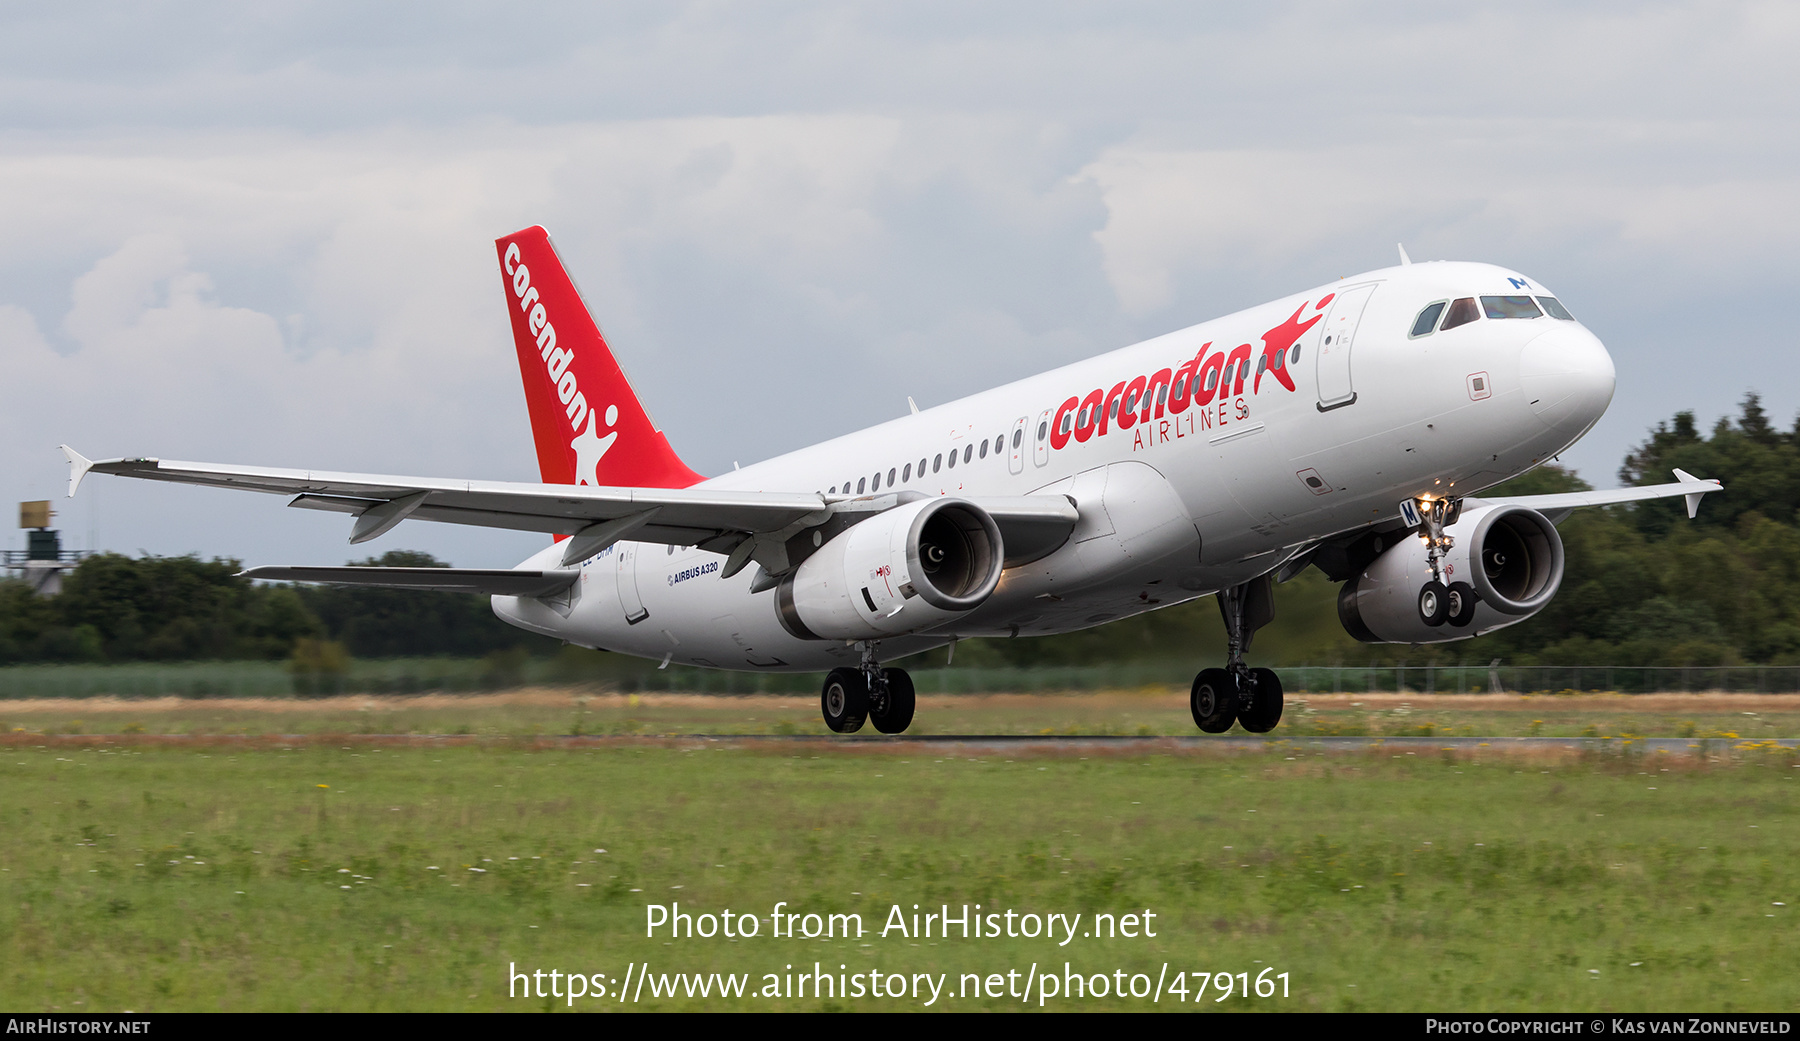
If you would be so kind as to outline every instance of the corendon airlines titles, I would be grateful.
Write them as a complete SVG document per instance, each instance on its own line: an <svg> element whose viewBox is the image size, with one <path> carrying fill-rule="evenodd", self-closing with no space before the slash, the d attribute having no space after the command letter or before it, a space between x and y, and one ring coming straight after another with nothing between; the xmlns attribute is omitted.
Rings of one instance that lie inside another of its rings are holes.
<svg viewBox="0 0 1800 1041"><path fill-rule="evenodd" d="M1318 313L1300 321L1308 306L1304 302L1287 320L1262 335L1263 349L1251 374L1252 345L1245 342L1228 351L1214 351L1211 341L1203 345L1194 357L1173 370L1168 368L1116 384L1109 390L1094 389L1084 397L1068 397L1054 413L1050 444L1054 450L1065 449L1071 438L1081 443L1114 430L1137 430L1133 450L1194 433L1196 415L1202 431L1247 418L1250 411L1244 393L1246 380L1250 382L1252 395L1258 394L1265 374L1293 393L1296 388L1287 368L1298 361L1297 341L1321 319ZM1336 295L1329 293L1312 306L1314 312L1322 311Z"/></svg>

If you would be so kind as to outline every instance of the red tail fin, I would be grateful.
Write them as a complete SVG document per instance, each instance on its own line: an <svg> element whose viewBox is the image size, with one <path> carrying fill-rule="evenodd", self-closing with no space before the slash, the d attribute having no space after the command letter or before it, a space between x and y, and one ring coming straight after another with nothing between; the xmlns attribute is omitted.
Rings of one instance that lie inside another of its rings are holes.
<svg viewBox="0 0 1800 1041"><path fill-rule="evenodd" d="M604 340L542 226L533 226L496 241L543 483L558 484L683 488L704 479L682 463L649 417Z"/></svg>

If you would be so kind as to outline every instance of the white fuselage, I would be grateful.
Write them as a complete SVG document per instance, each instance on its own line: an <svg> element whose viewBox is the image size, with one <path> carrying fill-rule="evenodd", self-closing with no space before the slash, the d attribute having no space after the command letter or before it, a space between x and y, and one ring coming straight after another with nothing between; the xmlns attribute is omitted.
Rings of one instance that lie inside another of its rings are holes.
<svg viewBox="0 0 1800 1041"><path fill-rule="evenodd" d="M701 488L820 492L830 499L907 492L971 497L1066 493L1081 512L1069 541L1043 559L1007 570L989 601L940 628L883 642L882 658L895 658L964 637L1050 634L1080 629L1206 595L1266 573L1321 538L1393 519L1403 498L1471 495L1558 454L1602 415L1613 391L1613 364L1598 339L1573 320L1488 318L1418 337L1408 335L1421 309L1436 301L1493 295L1553 295L1516 272L1478 263L1419 263L1369 272L904 417L711 479ZM626 542L587 560L566 602L495 596L494 611L509 622L577 644L691 665L747 670L816 671L858 662L858 648L841 641L799 639L780 625L771 588L751 593L755 566L721 581L724 556L697 548ZM1210 344L1205 354L1247 359L1246 372L1185 403L1154 379L1164 369L1174 378ZM549 546L520 567L555 567L560 550Z"/></svg>

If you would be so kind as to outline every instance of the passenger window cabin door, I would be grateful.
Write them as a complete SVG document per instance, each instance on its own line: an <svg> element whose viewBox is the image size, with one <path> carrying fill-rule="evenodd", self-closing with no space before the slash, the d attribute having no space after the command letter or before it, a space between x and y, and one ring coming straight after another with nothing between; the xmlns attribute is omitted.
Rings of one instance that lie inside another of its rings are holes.
<svg viewBox="0 0 1800 1041"><path fill-rule="evenodd" d="M1332 302L1325 321L1323 333L1317 340L1316 363L1318 410L1324 412L1354 404L1357 398L1352 376L1352 352L1363 312L1378 283L1370 283L1341 290Z"/></svg>
<svg viewBox="0 0 1800 1041"><path fill-rule="evenodd" d="M1049 459L1051 410L1045 410L1039 414L1034 434L1035 438L1034 463L1037 467L1047 466Z"/></svg>
<svg viewBox="0 0 1800 1041"><path fill-rule="evenodd" d="M1009 453L1009 468L1011 475L1023 474L1026 439L1029 435L1028 427L1030 417L1019 417L1015 422L1012 432L1008 435Z"/></svg>

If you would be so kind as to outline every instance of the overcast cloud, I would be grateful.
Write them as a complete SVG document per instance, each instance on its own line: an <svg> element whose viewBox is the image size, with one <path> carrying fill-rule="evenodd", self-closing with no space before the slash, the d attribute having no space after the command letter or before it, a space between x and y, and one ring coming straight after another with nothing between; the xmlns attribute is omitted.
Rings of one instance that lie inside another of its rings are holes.
<svg viewBox="0 0 1800 1041"><path fill-rule="evenodd" d="M1512 4L1476 11L1433 5L667 4L632 5L59 5L0 15L0 502L61 495L60 441L96 457L124 454L529 481L537 471L494 267L493 238L534 222L548 226L652 412L691 465L709 474L818 440L1013 378L1393 261L1401 241L1415 258L1477 259L1519 268L1553 288L1613 350L1620 383L1610 414L1565 460L1602 486L1646 428L1686 407L1709 423L1755 388L1785 426L1800 404L1785 315L1800 249L1798 8L1790 4ZM424 547L464 565L507 566L537 546L532 536L409 523L367 547L346 547L347 523L268 498L93 478L60 520L73 545L298 563L332 563L393 547Z"/></svg>

